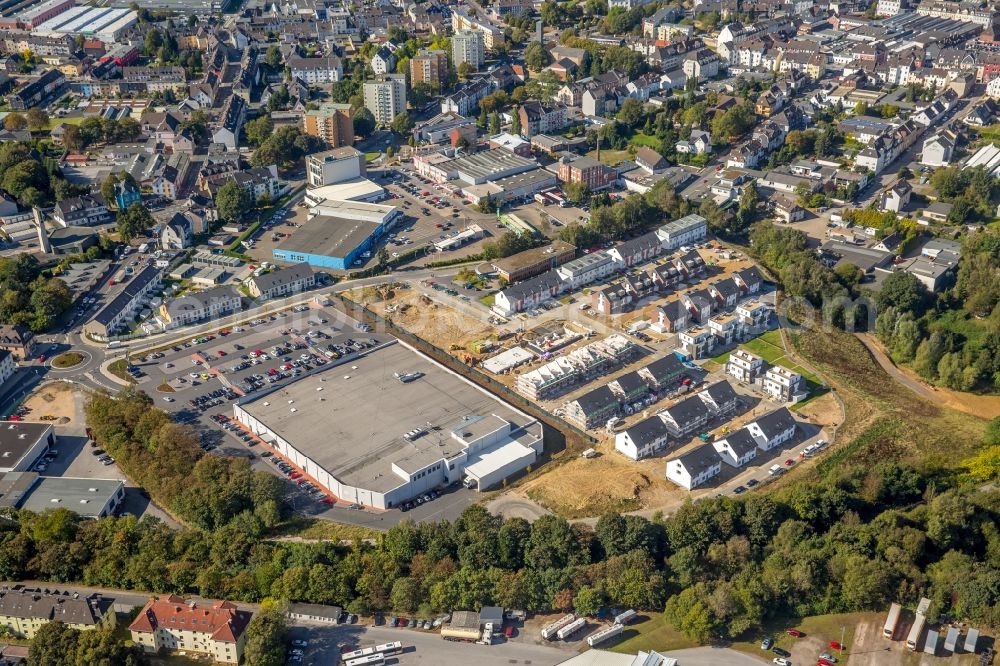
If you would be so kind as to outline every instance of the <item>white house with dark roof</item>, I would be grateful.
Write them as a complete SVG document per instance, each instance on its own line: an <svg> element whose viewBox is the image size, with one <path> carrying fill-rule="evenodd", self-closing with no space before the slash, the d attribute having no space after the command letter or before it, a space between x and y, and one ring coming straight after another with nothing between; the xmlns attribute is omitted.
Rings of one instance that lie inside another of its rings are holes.
<svg viewBox="0 0 1000 666"><path fill-rule="evenodd" d="M709 422L711 413L707 403L694 394L668 407L661 410L658 414L664 421L671 435L678 438L690 435Z"/></svg>
<svg viewBox="0 0 1000 666"><path fill-rule="evenodd" d="M796 422L787 408L782 407L753 421L745 426L756 440L760 449L764 451L769 451L789 441L795 436L796 428Z"/></svg>
<svg viewBox="0 0 1000 666"><path fill-rule="evenodd" d="M640 460L656 455L670 446L670 434L662 418L657 415L653 415L616 434L615 439L615 449L623 455L633 460Z"/></svg>
<svg viewBox="0 0 1000 666"><path fill-rule="evenodd" d="M620 265L619 269L627 268L646 261L655 257L661 252L662 247L655 232L651 232L627 241L609 249L607 253L613 261Z"/></svg>
<svg viewBox="0 0 1000 666"><path fill-rule="evenodd" d="M717 453L712 444L703 444L682 455L670 460L666 464L666 478L687 490L691 490L704 484L721 473L722 460Z"/></svg>
<svg viewBox="0 0 1000 666"><path fill-rule="evenodd" d="M741 468L756 458L758 447L758 443L750 431L746 428L740 428L727 436L712 443L713 447L722 461L736 468Z"/></svg>

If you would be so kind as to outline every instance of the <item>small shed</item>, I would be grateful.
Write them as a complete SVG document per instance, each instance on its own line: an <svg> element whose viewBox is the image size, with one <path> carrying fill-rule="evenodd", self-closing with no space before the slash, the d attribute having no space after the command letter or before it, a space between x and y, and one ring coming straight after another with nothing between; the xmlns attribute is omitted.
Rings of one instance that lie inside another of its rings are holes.
<svg viewBox="0 0 1000 666"><path fill-rule="evenodd" d="M503 623L503 607L487 606L482 608L479 614L479 618L480 626L484 626L488 623L492 623L495 628L501 627Z"/></svg>

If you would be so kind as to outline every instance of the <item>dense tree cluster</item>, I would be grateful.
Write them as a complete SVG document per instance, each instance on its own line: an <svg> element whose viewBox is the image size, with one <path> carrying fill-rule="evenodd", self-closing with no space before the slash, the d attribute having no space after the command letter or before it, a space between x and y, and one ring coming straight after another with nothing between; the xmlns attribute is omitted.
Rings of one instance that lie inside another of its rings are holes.
<svg viewBox="0 0 1000 666"><path fill-rule="evenodd" d="M143 666L149 662L138 647L129 646L111 630L99 629L82 631L57 620L43 624L38 630L31 642L31 647L27 661L28 666Z"/></svg>
<svg viewBox="0 0 1000 666"><path fill-rule="evenodd" d="M49 328L56 319L72 305L72 293L65 282L57 278L49 277L41 268L33 255L22 253L13 258L0 258L0 323L24 325L37 332Z"/></svg>
<svg viewBox="0 0 1000 666"><path fill-rule="evenodd" d="M497 259L509 256L530 248L534 246L535 242L528 234L517 234L511 231L506 231L495 241L488 241L483 244L483 249L482 258L485 260Z"/></svg>
<svg viewBox="0 0 1000 666"><path fill-rule="evenodd" d="M277 165L283 169L288 168L296 163L305 156L323 150L327 147L325 142L320 138L306 134L297 126L284 126L279 128L256 149L251 160L253 165L259 167Z"/></svg>
<svg viewBox="0 0 1000 666"><path fill-rule="evenodd" d="M86 405L87 421L98 444L116 459L128 476L173 513L191 525L207 530L252 525L255 533L276 524L281 518L283 492L281 481L272 475L253 471L245 459L202 455L197 434L192 428L173 422L166 413L153 407L152 399L141 391L129 387L116 397L102 393L94 393Z"/></svg>
<svg viewBox="0 0 1000 666"><path fill-rule="evenodd" d="M992 220L995 212L994 199L1000 195L1000 181L993 177L982 166L969 169L961 169L954 167L945 167L935 171L931 178L931 183L938 192L943 201L951 203L952 207L948 217L949 223L962 224Z"/></svg>
<svg viewBox="0 0 1000 666"><path fill-rule="evenodd" d="M907 363L925 379L956 389L994 388L1000 386L1000 256L1000 232L991 230L969 237L964 245L956 282L953 286L933 296L910 274L894 274L879 293L876 333L898 362Z"/></svg>
<svg viewBox="0 0 1000 666"><path fill-rule="evenodd" d="M606 195L592 198L591 216L587 224L576 224L562 228L558 235L560 239L582 248L590 246L602 241L620 239L631 233L643 231L662 224L669 219L675 219L691 212L688 201L677 196L672 186L667 181L660 181L644 195L633 194L612 204Z"/></svg>

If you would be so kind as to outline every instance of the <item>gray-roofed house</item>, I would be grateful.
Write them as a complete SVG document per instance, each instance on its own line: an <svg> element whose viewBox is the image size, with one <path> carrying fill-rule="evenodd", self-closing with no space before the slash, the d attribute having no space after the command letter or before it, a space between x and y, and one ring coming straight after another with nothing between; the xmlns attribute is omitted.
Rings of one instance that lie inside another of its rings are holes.
<svg viewBox="0 0 1000 666"><path fill-rule="evenodd" d="M564 283L555 270L551 270L519 283L507 286L496 294L494 301L494 308L506 315L529 309L549 300L562 291Z"/></svg>
<svg viewBox="0 0 1000 666"><path fill-rule="evenodd" d="M787 408L782 407L761 417L745 426L751 433L757 441L759 448L764 451L768 451L788 441L794 437L796 430L796 422Z"/></svg>
<svg viewBox="0 0 1000 666"><path fill-rule="evenodd" d="M112 628L115 624L114 599L95 592L86 596L67 590L33 588L16 585L9 589L0 589L0 624L9 628L16 636L31 639L44 624L53 621L60 621L72 628L83 630L99 628Z"/></svg>
<svg viewBox="0 0 1000 666"><path fill-rule="evenodd" d="M652 390L657 391L676 385L686 374L688 369L675 354L669 353L661 358L650 363L638 371L639 376L643 378Z"/></svg>
<svg viewBox="0 0 1000 666"><path fill-rule="evenodd" d="M739 403L739 398L730 383L726 380L722 380L713 384L704 390L696 394L716 416L732 414L735 411Z"/></svg>
<svg viewBox="0 0 1000 666"><path fill-rule="evenodd" d="M736 272L731 275L740 287L741 291L744 296L755 294L759 292L763 284L763 280L758 269L752 266Z"/></svg>
<svg viewBox="0 0 1000 666"><path fill-rule="evenodd" d="M106 338L115 332L134 317L146 302L151 293L159 289L162 284L161 271L151 264L145 267L119 292L103 307L96 314L83 328L85 333L100 339Z"/></svg>
<svg viewBox="0 0 1000 666"><path fill-rule="evenodd" d="M675 333L687 329L691 323L691 314L685 305L678 299L673 299L666 302L657 307L657 320L653 325L653 329L662 333Z"/></svg>
<svg viewBox="0 0 1000 666"><path fill-rule="evenodd" d="M702 485L721 472L721 459L712 444L702 444L690 451L667 462L666 467L666 478L684 488L690 490Z"/></svg>
<svg viewBox="0 0 1000 666"><path fill-rule="evenodd" d="M746 428L741 428L729 434L724 438L716 441L711 444L721 459L732 467L739 468L744 466L755 458L758 450L758 443L750 431Z"/></svg>
<svg viewBox="0 0 1000 666"><path fill-rule="evenodd" d="M737 301L741 294L740 286L732 277L714 282L708 286L709 291L715 299L720 310L728 310L735 307Z"/></svg>
<svg viewBox="0 0 1000 666"><path fill-rule="evenodd" d="M316 275L309 263L300 263L251 278L247 284L248 292L255 298L266 300L282 297L301 292L314 287L316 283Z"/></svg>
<svg viewBox="0 0 1000 666"><path fill-rule="evenodd" d="M679 438L691 434L707 423L711 415L709 408L704 401L696 395L690 396L659 412L672 436Z"/></svg>
<svg viewBox="0 0 1000 666"><path fill-rule="evenodd" d="M618 414L620 407L620 400L608 386L600 386L566 403L566 420L582 429L590 429L605 422Z"/></svg>
<svg viewBox="0 0 1000 666"><path fill-rule="evenodd" d="M609 383L608 386L619 398L622 403L633 403L643 399L648 395L650 390L648 385L641 377L636 370L622 375Z"/></svg>
<svg viewBox="0 0 1000 666"><path fill-rule="evenodd" d="M657 454L669 447L670 435L664 422L659 416L653 415L616 434L615 441L615 449L632 460L640 460Z"/></svg>
<svg viewBox="0 0 1000 666"><path fill-rule="evenodd" d="M185 325L208 319L214 319L242 310L242 299L239 293L231 286L226 285L183 296L161 305L159 311L160 317L168 327L173 327Z"/></svg>
<svg viewBox="0 0 1000 666"><path fill-rule="evenodd" d="M651 232L624 242L608 250L607 254L617 263L627 267L647 261L658 255L662 248L655 232Z"/></svg>

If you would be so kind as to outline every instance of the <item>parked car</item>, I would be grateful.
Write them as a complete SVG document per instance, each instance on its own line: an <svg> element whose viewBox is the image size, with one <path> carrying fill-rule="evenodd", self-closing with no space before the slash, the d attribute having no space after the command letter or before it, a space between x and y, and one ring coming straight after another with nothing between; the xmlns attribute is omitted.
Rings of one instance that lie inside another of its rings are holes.
<svg viewBox="0 0 1000 666"><path fill-rule="evenodd" d="M791 628L786 630L786 633L791 636L796 638L800 638L804 636L803 632L797 629Z"/></svg>
<svg viewBox="0 0 1000 666"><path fill-rule="evenodd" d="M774 642L772 637L766 637L761 643L760 648L763 650L770 650Z"/></svg>
<svg viewBox="0 0 1000 666"><path fill-rule="evenodd" d="M827 646L831 649L841 651L845 649L844 645L837 641L830 641Z"/></svg>

